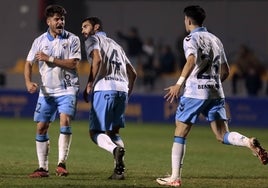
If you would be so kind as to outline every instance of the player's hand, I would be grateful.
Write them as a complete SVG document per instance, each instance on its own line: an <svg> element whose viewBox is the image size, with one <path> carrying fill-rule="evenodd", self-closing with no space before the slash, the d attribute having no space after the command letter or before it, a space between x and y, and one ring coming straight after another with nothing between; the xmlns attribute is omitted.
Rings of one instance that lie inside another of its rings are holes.
<svg viewBox="0 0 268 188"><path fill-rule="evenodd" d="M30 83L26 83L27 91L30 93L35 93L37 91L38 85L39 84L32 82L28 82Z"/></svg>
<svg viewBox="0 0 268 188"><path fill-rule="evenodd" d="M164 97L168 102L172 103L174 100L179 98L179 95L181 86L177 84L174 85L164 89L166 91L167 91L166 95Z"/></svg>
<svg viewBox="0 0 268 188"><path fill-rule="evenodd" d="M90 94L92 90L92 84L90 84L88 83L83 93L83 97L85 102L88 103L89 102L88 97L89 93Z"/></svg>
<svg viewBox="0 0 268 188"><path fill-rule="evenodd" d="M87 89L85 89L83 93L83 98L86 103L88 103L89 102L88 97Z"/></svg>
<svg viewBox="0 0 268 188"><path fill-rule="evenodd" d="M36 53L35 58L39 61L44 61L48 62L49 58L49 56L41 51L40 51Z"/></svg>

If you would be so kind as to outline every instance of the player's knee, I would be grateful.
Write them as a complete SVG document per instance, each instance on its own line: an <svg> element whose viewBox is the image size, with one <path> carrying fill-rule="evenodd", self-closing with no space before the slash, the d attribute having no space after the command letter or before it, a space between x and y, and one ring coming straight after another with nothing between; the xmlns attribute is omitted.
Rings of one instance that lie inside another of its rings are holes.
<svg viewBox="0 0 268 188"><path fill-rule="evenodd" d="M44 123L38 123L37 126L37 130L36 128L37 134L39 134L43 135L47 134L48 129L49 125L50 124Z"/></svg>

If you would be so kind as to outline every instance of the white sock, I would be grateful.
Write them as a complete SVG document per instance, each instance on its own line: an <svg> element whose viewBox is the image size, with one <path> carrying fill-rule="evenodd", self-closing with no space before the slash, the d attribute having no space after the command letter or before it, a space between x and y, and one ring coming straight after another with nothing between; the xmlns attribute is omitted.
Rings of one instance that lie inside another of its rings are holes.
<svg viewBox="0 0 268 188"><path fill-rule="evenodd" d="M61 134L59 135L58 144L59 155L58 158L58 164L61 163L65 163L68 157L69 152L72 139L72 134Z"/></svg>
<svg viewBox="0 0 268 188"><path fill-rule="evenodd" d="M172 161L172 173L171 178L173 179L177 179L177 178L181 179L181 175L183 160L185 154L186 148L186 144L176 143L178 142L173 142L171 159Z"/></svg>
<svg viewBox="0 0 268 188"><path fill-rule="evenodd" d="M113 154L113 151L117 146L111 139L110 137L103 133L99 133L101 134L97 134L94 139L98 146L104 149Z"/></svg>
<svg viewBox="0 0 268 188"><path fill-rule="evenodd" d="M39 165L39 168L44 168L42 169L48 170L48 161L49 145L49 139L48 141L42 142L36 141L36 148Z"/></svg>
<svg viewBox="0 0 268 188"><path fill-rule="evenodd" d="M249 145L249 138L237 132L229 132L224 135L224 139L223 143L226 144L228 144L238 146L244 146L248 147Z"/></svg>

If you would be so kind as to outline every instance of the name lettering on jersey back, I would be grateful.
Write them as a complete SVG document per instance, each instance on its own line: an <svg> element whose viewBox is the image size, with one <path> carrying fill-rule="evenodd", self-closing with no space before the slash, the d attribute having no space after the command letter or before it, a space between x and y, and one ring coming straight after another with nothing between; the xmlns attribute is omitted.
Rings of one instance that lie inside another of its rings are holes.
<svg viewBox="0 0 268 188"><path fill-rule="evenodd" d="M212 84L214 85L209 84L206 84L202 85L198 85L198 89L219 89L219 84Z"/></svg>
<svg viewBox="0 0 268 188"><path fill-rule="evenodd" d="M103 79L108 80L114 80L115 81L124 82L124 80L120 78L110 77L111 76L107 76Z"/></svg>

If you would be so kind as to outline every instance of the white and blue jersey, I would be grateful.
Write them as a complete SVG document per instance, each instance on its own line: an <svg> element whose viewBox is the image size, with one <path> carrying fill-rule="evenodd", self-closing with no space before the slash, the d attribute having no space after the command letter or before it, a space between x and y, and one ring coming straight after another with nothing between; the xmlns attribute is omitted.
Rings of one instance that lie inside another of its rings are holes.
<svg viewBox="0 0 268 188"><path fill-rule="evenodd" d="M194 30L186 37L185 37L183 46L184 48L185 56L187 59L190 55L194 55L196 58L196 62L194 68L190 74L186 81L183 95L180 99L180 102L177 109L175 119L182 122L194 124L197 120L200 114L203 114L209 122L215 121L219 119L223 120L227 120L225 108L225 104L224 93L222 85L220 76L221 72L221 64L227 63L227 61L222 43L216 36L210 33L203 27L199 27Z"/></svg>
<svg viewBox="0 0 268 188"><path fill-rule="evenodd" d="M185 37L183 44L186 59L191 54L196 57L196 64L193 70L187 79L185 85L185 89L183 95L185 97L193 98L198 99L205 99L224 98L224 94L220 77L220 65L223 63L227 63L227 61L223 46L220 40L214 35L208 32L205 27L199 27L192 31L189 35Z"/></svg>
<svg viewBox="0 0 268 188"><path fill-rule="evenodd" d="M100 51L102 58L102 62L98 73L94 83L94 91L105 91L109 90L118 91L128 92L128 79L126 67L126 64L130 63L130 62L121 46L114 41L110 38L108 38L104 32L99 32L94 35L89 37L85 42L85 47L87 55L88 61L91 62L91 58L90 55L93 50L96 49Z"/></svg>
<svg viewBox="0 0 268 188"><path fill-rule="evenodd" d="M40 36L34 40L34 41L27 57L27 61L34 63L39 63L39 70L41 77L42 83L40 86L40 96L55 96L68 95L68 94L72 95L76 95L78 91L79 87L79 81L77 71L76 69L67 69L42 61L36 61L35 55L39 50L50 56L61 59L76 59L80 60L81 56L80 41L78 37L71 33L67 31L63 31L62 35L57 38L52 37L49 32L44 33Z"/></svg>
<svg viewBox="0 0 268 188"><path fill-rule="evenodd" d="M126 66L126 65L131 63L130 62L121 46L117 44L114 40L108 38L104 32L99 32L94 35L88 38L85 42L85 47L89 62L92 62L90 55L94 49L99 50L102 58L102 61L98 72L94 82L94 86L92 98L92 107L90 111L90 130L101 131L110 131L117 127L123 128L125 125L125 120L124 115L128 99L128 83L129 83Z"/></svg>

